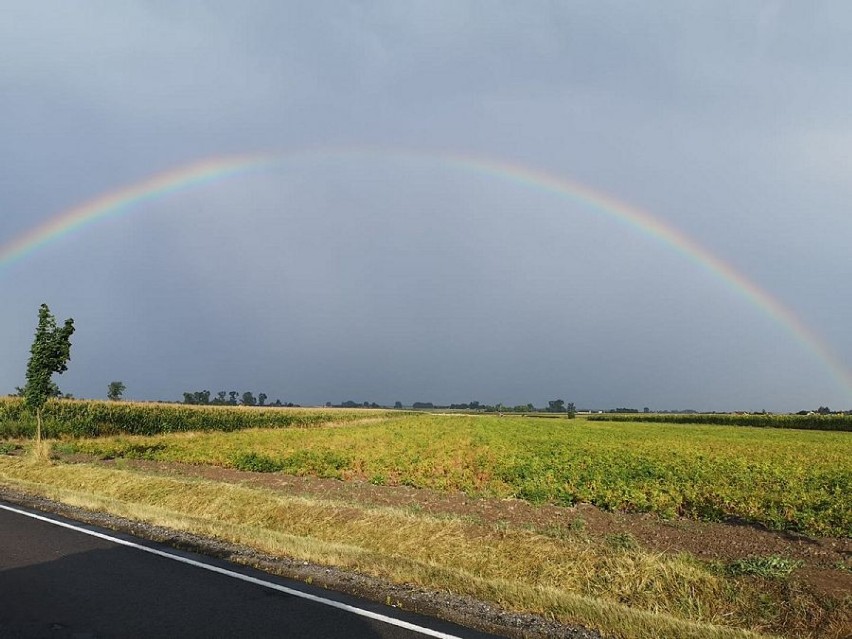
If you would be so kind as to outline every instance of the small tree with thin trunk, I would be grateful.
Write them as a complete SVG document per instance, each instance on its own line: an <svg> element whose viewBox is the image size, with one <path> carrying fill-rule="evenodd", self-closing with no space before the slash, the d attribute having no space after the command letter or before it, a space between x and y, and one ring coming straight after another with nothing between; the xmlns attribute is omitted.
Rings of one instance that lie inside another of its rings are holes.
<svg viewBox="0 0 852 639"><path fill-rule="evenodd" d="M108 388L108 399L111 401L120 401L126 388L125 384L120 381L114 381L109 383Z"/></svg>
<svg viewBox="0 0 852 639"><path fill-rule="evenodd" d="M67 370L67 363L70 358L70 338L74 331L73 319L67 319L61 328L57 326L56 321L46 304L41 304L39 311L39 320L27 368L24 392L25 403L30 409L35 411L37 420L36 440L40 444L42 429L42 411L47 399L57 394L58 389L51 379L54 373L61 374Z"/></svg>

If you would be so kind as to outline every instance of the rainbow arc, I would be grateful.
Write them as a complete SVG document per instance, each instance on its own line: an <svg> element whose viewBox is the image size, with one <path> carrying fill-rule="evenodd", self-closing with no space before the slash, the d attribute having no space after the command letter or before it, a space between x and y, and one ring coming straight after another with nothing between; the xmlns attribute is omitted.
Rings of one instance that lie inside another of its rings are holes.
<svg viewBox="0 0 852 639"><path fill-rule="evenodd" d="M70 234L104 219L143 209L142 205L180 191L203 186L223 179L308 159L340 159L348 161L370 159L426 161L458 171L486 176L574 201L598 213L603 214L674 250L721 281L730 289L766 314L823 363L845 391L852 397L852 373L833 353L830 348L785 305L732 266L671 225L643 210L578 182L560 176L519 165L478 156L448 153L427 153L393 149L345 147L341 148L312 149L285 153L263 153L209 158L159 174L142 181L106 193L53 216L44 222L0 246L0 268L21 260Z"/></svg>

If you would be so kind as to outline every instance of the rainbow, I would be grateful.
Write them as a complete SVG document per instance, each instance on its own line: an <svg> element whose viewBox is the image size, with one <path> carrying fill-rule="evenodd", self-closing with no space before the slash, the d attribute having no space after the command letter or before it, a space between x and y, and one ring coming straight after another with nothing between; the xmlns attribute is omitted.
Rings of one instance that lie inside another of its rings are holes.
<svg viewBox="0 0 852 639"><path fill-rule="evenodd" d="M84 227L106 218L122 215L146 203L174 193L251 172L275 167L295 160L340 158L346 160L374 158L425 162L498 179L575 201L609 217L671 248L722 282L730 289L769 316L826 365L843 389L852 397L852 374L820 338L799 319L794 312L733 267L675 228L645 211L570 179L519 165L471 155L444 153L422 153L389 149L337 148L333 149L312 149L286 153L262 153L210 158L175 169L100 196L57 214L43 223L0 246L0 268L7 266Z"/></svg>

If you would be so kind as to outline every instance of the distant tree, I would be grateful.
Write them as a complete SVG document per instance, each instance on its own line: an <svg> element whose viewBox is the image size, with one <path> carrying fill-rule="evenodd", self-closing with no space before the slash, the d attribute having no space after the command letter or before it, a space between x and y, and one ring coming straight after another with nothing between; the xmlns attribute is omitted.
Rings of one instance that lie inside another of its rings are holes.
<svg viewBox="0 0 852 639"><path fill-rule="evenodd" d="M261 392L258 396L258 405L260 406L264 406L268 397L265 393Z"/></svg>
<svg viewBox="0 0 852 639"><path fill-rule="evenodd" d="M565 412L565 403L563 399L553 400L548 402L548 412L552 412L554 413L561 412Z"/></svg>
<svg viewBox="0 0 852 639"><path fill-rule="evenodd" d="M831 413L831 411L829 407L825 406L820 406L817 410L816 412L821 415L827 415Z"/></svg>
<svg viewBox="0 0 852 639"><path fill-rule="evenodd" d="M394 408L397 409L402 409L402 404L400 401L396 401L394 405Z"/></svg>
<svg viewBox="0 0 852 639"><path fill-rule="evenodd" d="M125 384L121 381L114 381L109 383L107 396L109 400L114 401L120 401L126 388Z"/></svg>
<svg viewBox="0 0 852 639"><path fill-rule="evenodd" d="M219 391L216 396L211 402L218 405L225 405L227 402L226 395L228 394L224 391Z"/></svg>
<svg viewBox="0 0 852 639"><path fill-rule="evenodd" d="M257 402L254 396L250 391L245 391L242 396L242 405L247 406L255 406Z"/></svg>
<svg viewBox="0 0 852 639"><path fill-rule="evenodd" d="M238 396L238 392L236 391L231 391L228 393L229 397L228 404L234 406L238 404L237 398Z"/></svg>
<svg viewBox="0 0 852 639"><path fill-rule="evenodd" d="M70 338L74 331L73 319L67 319L61 329L57 326L56 321L46 304L41 304L39 311L39 319L26 372L26 384L23 390L26 405L36 413L37 423L36 440L41 441L43 407L48 398L60 395L58 387L52 380L53 373L61 374L67 370L67 363L70 358Z"/></svg>
<svg viewBox="0 0 852 639"><path fill-rule="evenodd" d="M204 391L184 392L183 395L185 404L200 405L206 405L210 404L210 390L202 390ZM216 403L215 399L213 403Z"/></svg>
<svg viewBox="0 0 852 639"><path fill-rule="evenodd" d="M575 405L573 402L568 402L565 408L569 418L571 419L575 418L576 414L576 410Z"/></svg>

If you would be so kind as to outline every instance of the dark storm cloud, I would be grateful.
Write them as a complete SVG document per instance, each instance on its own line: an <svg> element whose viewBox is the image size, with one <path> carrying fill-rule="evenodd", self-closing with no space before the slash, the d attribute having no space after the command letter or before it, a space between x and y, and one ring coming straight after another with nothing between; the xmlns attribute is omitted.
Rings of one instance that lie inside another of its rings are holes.
<svg viewBox="0 0 852 639"><path fill-rule="evenodd" d="M201 157L262 149L360 145L474 153L502 158L574 178L649 210L687 233L792 308L848 362L851 356L848 252L850 177L844 168L851 137L849 8L844 3L656 3L335 2L323 3L19 3L8 3L0 29L0 128L6 161L0 183L0 242L85 199ZM379 158L368 162L304 163L179 194L85 229L0 272L7 303L0 318L4 352L0 391L20 384L38 302L45 301L78 321L74 358L62 386L81 396L101 396L112 378L125 379L131 397L176 399L183 390L249 388L294 401L359 400L544 402L559 395L589 406L791 409L852 403L823 364L771 318L674 250L586 207L514 183L460 174L444 166L414 167Z"/></svg>

